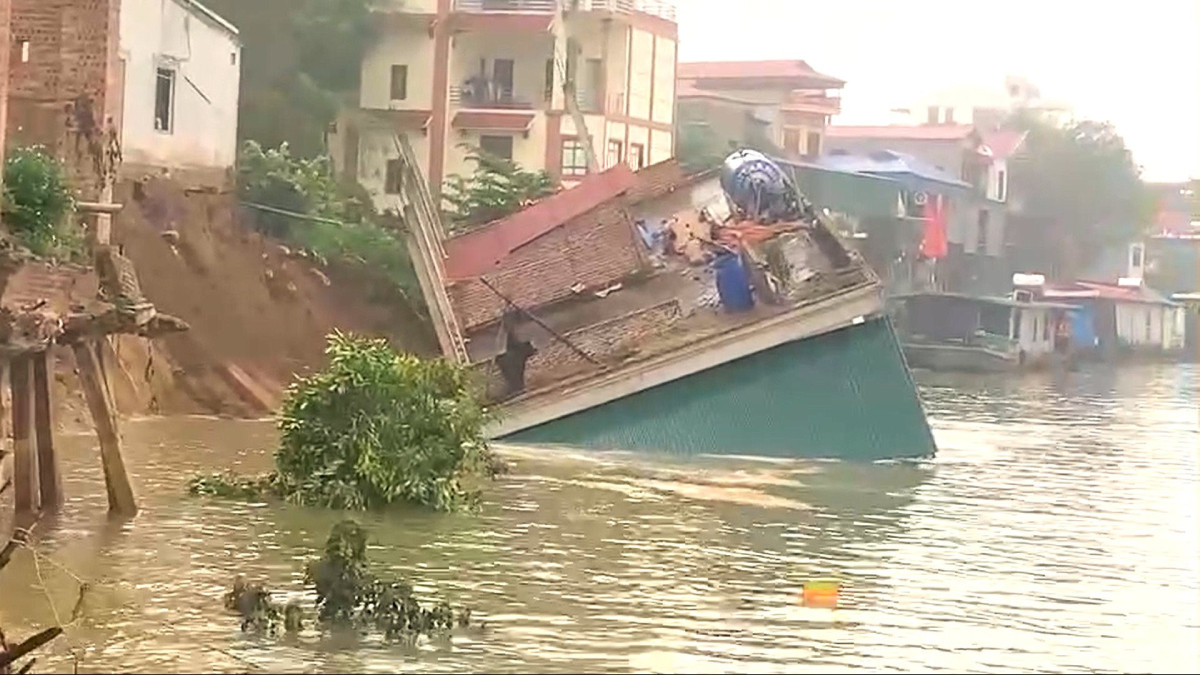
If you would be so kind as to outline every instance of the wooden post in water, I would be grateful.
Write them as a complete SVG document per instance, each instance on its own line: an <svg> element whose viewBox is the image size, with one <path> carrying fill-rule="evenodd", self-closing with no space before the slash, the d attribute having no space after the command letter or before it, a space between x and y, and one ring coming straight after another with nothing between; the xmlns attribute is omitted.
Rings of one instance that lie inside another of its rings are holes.
<svg viewBox="0 0 1200 675"><path fill-rule="evenodd" d="M38 477L42 510L55 510L62 505L63 499L61 474L54 444L50 374L53 370L53 357L48 349L32 357L34 427L36 438Z"/></svg>
<svg viewBox="0 0 1200 675"><path fill-rule="evenodd" d="M14 506L17 518L22 519L36 512L38 508L36 457L31 437L32 398L31 381L31 370L32 358L27 354L18 354L10 360L10 378L12 409L13 441L13 472Z"/></svg>
<svg viewBox="0 0 1200 675"><path fill-rule="evenodd" d="M82 340L72 345L85 395L93 420L99 442L110 511L121 515L130 516L137 514L137 505L122 457L116 422L101 374L98 367L96 354L90 340Z"/></svg>

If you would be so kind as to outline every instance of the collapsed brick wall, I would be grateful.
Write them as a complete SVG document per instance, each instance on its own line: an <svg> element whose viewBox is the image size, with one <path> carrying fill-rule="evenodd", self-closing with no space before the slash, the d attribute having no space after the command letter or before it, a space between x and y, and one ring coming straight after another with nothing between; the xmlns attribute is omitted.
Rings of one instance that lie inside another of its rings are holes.
<svg viewBox="0 0 1200 675"><path fill-rule="evenodd" d="M622 207L606 204L538 238L515 251L503 260L499 269L486 275L489 282L498 290L524 308L532 309L575 295L570 288L579 283L588 288L600 287L628 277L642 268L642 258L633 230ZM453 282L448 291L462 329L469 330L499 319L506 307L505 302L478 280Z"/></svg>
<svg viewBox="0 0 1200 675"><path fill-rule="evenodd" d="M107 185L111 185L119 159L118 138L122 86L118 48L120 0L8 0L12 5L10 36L5 42L9 58L8 115L5 123L7 147L43 145L65 162L72 179L85 199L98 199Z"/></svg>
<svg viewBox="0 0 1200 675"><path fill-rule="evenodd" d="M581 351L600 363L610 363L636 351L638 345L666 331L682 317L682 308L678 300L672 300L569 332L563 337ZM532 389L597 369L597 365L558 339L552 339L549 343L542 346L526 365L526 389ZM494 400L502 396L506 386L494 361L484 361L472 366L475 380L486 393L487 397Z"/></svg>

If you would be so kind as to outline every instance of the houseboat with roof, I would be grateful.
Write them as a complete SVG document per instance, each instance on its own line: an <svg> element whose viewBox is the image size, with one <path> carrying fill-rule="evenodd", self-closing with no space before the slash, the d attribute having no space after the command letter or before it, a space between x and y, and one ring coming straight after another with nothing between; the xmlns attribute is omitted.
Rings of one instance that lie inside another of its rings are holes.
<svg viewBox="0 0 1200 675"><path fill-rule="evenodd" d="M1070 341L1073 306L1063 303L1034 301L1029 293L1018 292L1012 297L988 297L951 293L926 292L893 296L889 301L893 308L907 361L911 367L942 371L1001 372L1069 364L1072 350Z"/></svg>

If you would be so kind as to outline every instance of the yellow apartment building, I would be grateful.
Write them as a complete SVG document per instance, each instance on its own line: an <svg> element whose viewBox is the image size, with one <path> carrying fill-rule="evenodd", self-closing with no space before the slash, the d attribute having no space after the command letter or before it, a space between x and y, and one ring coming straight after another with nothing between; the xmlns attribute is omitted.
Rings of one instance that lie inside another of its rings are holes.
<svg viewBox="0 0 1200 675"><path fill-rule="evenodd" d="M568 34L579 47L574 60L577 99L601 169L623 161L636 169L673 157L677 44L674 0L395 0L380 12L382 35L363 60L359 107L342 115L329 134L330 151L339 170L353 169L380 209L401 208L398 134L406 134L434 192L448 175L472 171L466 156L475 147L512 159L525 168L545 170L567 187L588 173L581 135L565 106L565 41ZM565 3L564 26L557 26L557 2Z"/></svg>

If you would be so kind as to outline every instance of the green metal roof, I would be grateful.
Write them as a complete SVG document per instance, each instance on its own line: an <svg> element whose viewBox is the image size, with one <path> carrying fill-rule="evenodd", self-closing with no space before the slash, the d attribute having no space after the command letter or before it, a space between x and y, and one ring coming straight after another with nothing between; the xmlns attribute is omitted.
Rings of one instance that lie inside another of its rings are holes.
<svg viewBox="0 0 1200 675"><path fill-rule="evenodd" d="M871 175L827 168L807 163L780 160L781 164L789 170L798 189L816 206L860 218L895 218L898 214L900 196L905 187L898 181Z"/></svg>

